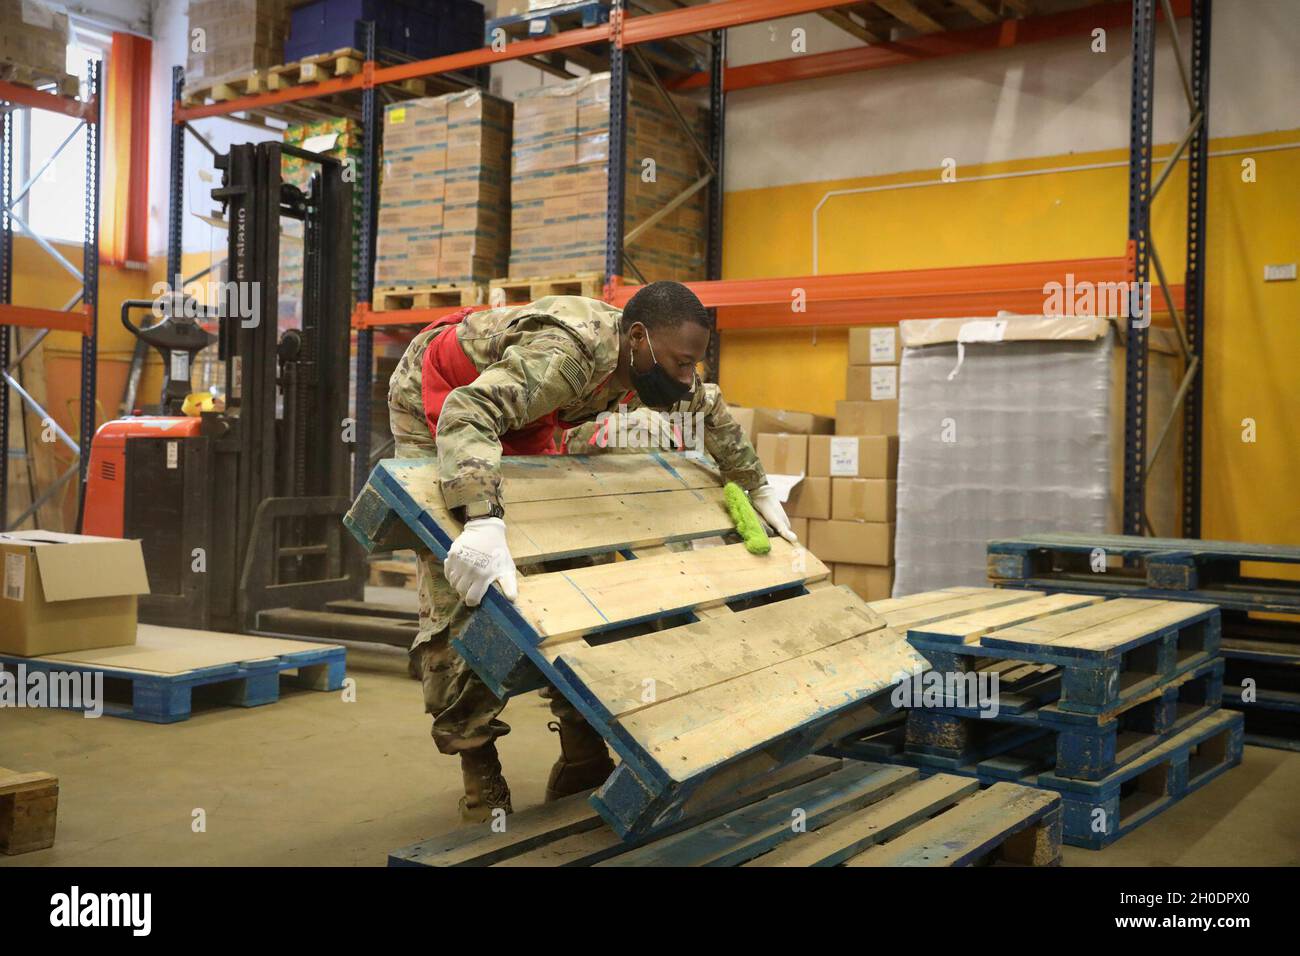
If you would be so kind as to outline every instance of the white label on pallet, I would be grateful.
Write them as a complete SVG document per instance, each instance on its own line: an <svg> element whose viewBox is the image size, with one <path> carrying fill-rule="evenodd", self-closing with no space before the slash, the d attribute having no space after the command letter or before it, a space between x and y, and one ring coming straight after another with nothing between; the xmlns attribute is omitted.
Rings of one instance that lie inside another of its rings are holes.
<svg viewBox="0 0 1300 956"><path fill-rule="evenodd" d="M24 598L26 571L26 555L12 553L6 555L3 597L8 600L21 602Z"/></svg>
<svg viewBox="0 0 1300 956"><path fill-rule="evenodd" d="M896 330L892 327L872 328L869 334L869 362L874 363L891 363L896 361L895 343L896 339Z"/></svg>
<svg viewBox="0 0 1300 956"><path fill-rule="evenodd" d="M872 366L871 371L871 383L870 394L872 400L892 400L897 398L898 367L890 364L885 366Z"/></svg>
<svg viewBox="0 0 1300 956"><path fill-rule="evenodd" d="M170 470L174 470L178 467L179 449L179 441L168 441L166 449L166 468Z"/></svg>
<svg viewBox="0 0 1300 956"><path fill-rule="evenodd" d="M242 356L233 356L231 362L231 386L232 398L242 398Z"/></svg>
<svg viewBox="0 0 1300 956"><path fill-rule="evenodd" d="M855 437L832 437L830 441L830 460L829 469L832 477L854 477L858 475L859 467L859 442Z"/></svg>

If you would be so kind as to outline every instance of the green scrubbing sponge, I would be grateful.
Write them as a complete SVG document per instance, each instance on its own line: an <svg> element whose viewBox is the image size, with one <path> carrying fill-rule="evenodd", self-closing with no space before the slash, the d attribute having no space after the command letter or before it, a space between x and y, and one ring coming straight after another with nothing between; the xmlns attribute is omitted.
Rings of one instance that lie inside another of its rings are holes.
<svg viewBox="0 0 1300 956"><path fill-rule="evenodd" d="M767 534L745 491L733 482L728 482L724 488L724 497L729 514L749 553L758 555L770 553L771 544Z"/></svg>

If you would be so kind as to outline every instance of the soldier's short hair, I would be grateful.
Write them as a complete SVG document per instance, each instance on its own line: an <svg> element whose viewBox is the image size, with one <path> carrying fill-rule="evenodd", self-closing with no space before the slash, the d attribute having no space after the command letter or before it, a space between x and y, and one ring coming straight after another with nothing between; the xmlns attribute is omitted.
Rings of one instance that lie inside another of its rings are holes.
<svg viewBox="0 0 1300 956"><path fill-rule="evenodd" d="M710 314L697 297L686 285L673 281L657 281L644 286L635 293L623 310L620 327L625 331L636 322L651 330L659 328L675 328L686 322L697 324L711 331L714 325Z"/></svg>

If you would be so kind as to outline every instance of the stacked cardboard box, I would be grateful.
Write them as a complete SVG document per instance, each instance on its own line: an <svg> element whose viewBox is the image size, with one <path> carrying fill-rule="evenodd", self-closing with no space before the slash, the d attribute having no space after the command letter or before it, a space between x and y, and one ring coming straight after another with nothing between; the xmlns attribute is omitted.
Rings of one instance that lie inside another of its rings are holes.
<svg viewBox="0 0 1300 956"><path fill-rule="evenodd" d="M356 292L357 263L360 251L361 190L357 185L361 180L363 156L361 125L352 119L336 118L287 127L284 134L285 144L336 159L350 166L355 177L352 193L352 271L354 296ZM295 220L283 220L281 233L294 238L281 242L279 266L279 295L281 300L302 301L303 266L302 223ZM295 156L283 155L282 160L282 179L306 191L316 164Z"/></svg>
<svg viewBox="0 0 1300 956"><path fill-rule="evenodd" d="M784 506L793 528L801 543L808 544L810 524L830 517L831 493L829 477L813 476L809 468L810 446L818 438L827 437L833 428L833 421L826 417L804 412L760 408L748 410L755 431L754 444L765 471L771 475L804 476L791 491Z"/></svg>
<svg viewBox="0 0 1300 956"><path fill-rule="evenodd" d="M810 547L821 560L831 562L834 583L848 585L868 601L889 597L892 591L898 445L898 379L900 350L896 326L850 329L846 399L836 403L835 435L816 438L810 450L809 475L826 475L831 485L831 513L828 521L816 523L810 530Z"/></svg>
<svg viewBox="0 0 1300 956"><path fill-rule="evenodd" d="M376 287L486 281L503 273L507 255L510 184L508 172L512 104L474 89L470 91L388 105L385 114L383 174L380 196L375 277Z"/></svg>
<svg viewBox="0 0 1300 956"><path fill-rule="evenodd" d="M608 72L524 92L516 102L512 168L511 250L508 271L512 277L561 275L605 269L610 97ZM625 231L635 228L700 177L699 158L689 140L655 90L635 80L629 84L625 173ZM651 279L702 279L706 263L706 190L699 191L635 241L628 251ZM701 142L707 135L707 114L687 100L675 101Z"/></svg>
<svg viewBox="0 0 1300 956"><path fill-rule="evenodd" d="M52 76L63 76L66 71L66 53L68 41L68 20L66 14L55 12L36 0L0 0L0 21L5 25L0 34L0 60Z"/></svg>
<svg viewBox="0 0 1300 956"><path fill-rule="evenodd" d="M287 19L287 0L191 0L189 7L189 35L194 41L190 43L186 69L187 81L208 80L234 73L248 72L282 63Z"/></svg>

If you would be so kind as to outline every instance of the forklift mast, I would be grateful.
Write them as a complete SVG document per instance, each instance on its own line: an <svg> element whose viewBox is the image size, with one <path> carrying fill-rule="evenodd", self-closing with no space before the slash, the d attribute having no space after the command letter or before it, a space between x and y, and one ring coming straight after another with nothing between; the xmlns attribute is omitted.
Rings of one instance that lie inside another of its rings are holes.
<svg viewBox="0 0 1300 956"><path fill-rule="evenodd" d="M332 600L360 599L363 591L363 557L340 522L350 503L351 446L348 439L351 235L351 191L339 161L278 143L238 144L216 160L224 181L212 194L225 205L228 228L228 261L218 336L219 356L226 364L225 432L218 440L210 489L221 502L210 528L214 553L242 556L242 561L220 568L221 582L214 581L213 626L233 625L255 631L260 611L281 608L319 609ZM301 326L280 334L278 305L280 225L282 216L304 223L304 266ZM281 159L286 153L316 165L306 192L281 180Z"/></svg>

